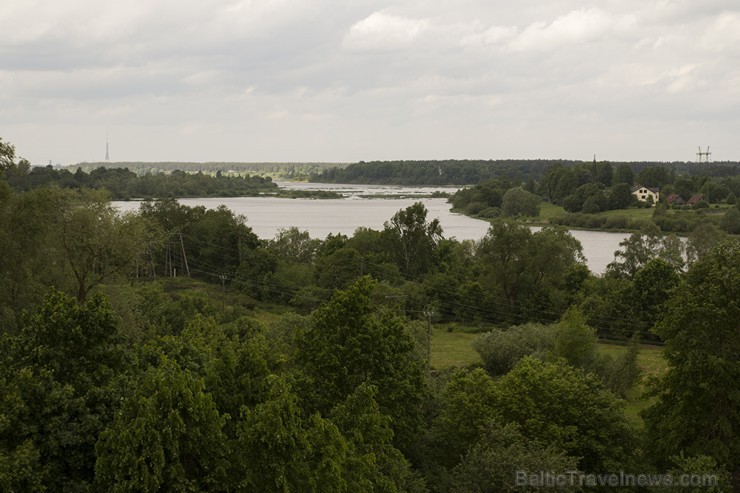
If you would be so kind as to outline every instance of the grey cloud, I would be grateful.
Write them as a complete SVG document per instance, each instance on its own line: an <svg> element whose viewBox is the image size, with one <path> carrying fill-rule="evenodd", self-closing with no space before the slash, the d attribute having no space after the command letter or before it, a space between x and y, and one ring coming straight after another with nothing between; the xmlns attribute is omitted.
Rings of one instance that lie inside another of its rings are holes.
<svg viewBox="0 0 740 493"><path fill-rule="evenodd" d="M736 62L740 40L740 9L734 1L604 0L585 3L572 0L493 2L486 0L399 0L394 2L315 0L206 0L202 1L138 0L113 4L91 0L39 1L9 8L0 17L0 136L32 143L31 129L40 136L53 133L47 122L85 133L109 125L142 144L123 147L135 159L181 159L218 150L223 156L205 156L209 159L233 159L244 154L236 136L247 136L253 159L303 159L326 160L431 157L488 157L491 152L526 152L529 157L580 157L579 139L566 132L587 135L616 158L633 159L641 157L621 144L660 122L659 142L641 148L665 150L667 160L678 156L670 133L688 138L693 127L726 139L728 122L737 122L740 80ZM48 151L29 148L18 153L43 162ZM83 155L84 149L70 144L56 154ZM170 144L154 146L146 136L157 135ZM200 130L204 151L190 140Z"/></svg>

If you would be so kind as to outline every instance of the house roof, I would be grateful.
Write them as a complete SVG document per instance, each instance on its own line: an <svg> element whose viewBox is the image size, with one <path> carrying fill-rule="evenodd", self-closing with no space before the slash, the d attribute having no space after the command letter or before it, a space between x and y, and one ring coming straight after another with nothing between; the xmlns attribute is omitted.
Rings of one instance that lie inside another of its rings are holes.
<svg viewBox="0 0 740 493"><path fill-rule="evenodd" d="M654 193L659 193L659 188L655 187L647 187L640 185L636 185L632 187L632 192L636 192L638 190L642 188L644 188Z"/></svg>
<svg viewBox="0 0 740 493"><path fill-rule="evenodd" d="M681 204L685 204L685 200L678 194L674 193L669 195L668 195L666 199L669 204L674 204L672 203Z"/></svg>
<svg viewBox="0 0 740 493"><path fill-rule="evenodd" d="M691 198L686 202L689 204L693 206L694 205L698 202L704 200L705 200L705 196L702 194L695 194L691 196Z"/></svg>

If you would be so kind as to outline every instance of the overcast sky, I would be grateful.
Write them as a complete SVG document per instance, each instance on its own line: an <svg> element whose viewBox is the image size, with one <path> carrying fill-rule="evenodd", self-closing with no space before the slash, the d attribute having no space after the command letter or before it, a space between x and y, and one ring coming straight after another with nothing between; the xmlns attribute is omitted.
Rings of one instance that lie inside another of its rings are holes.
<svg viewBox="0 0 740 493"><path fill-rule="evenodd" d="M736 0L514 0L115 0L5 0L0 3L0 138L15 145L17 154L36 164L103 161L108 132L111 161L351 161L380 159L523 158L634 160L693 160L699 147L711 146L714 160L740 160L740 2Z"/></svg>

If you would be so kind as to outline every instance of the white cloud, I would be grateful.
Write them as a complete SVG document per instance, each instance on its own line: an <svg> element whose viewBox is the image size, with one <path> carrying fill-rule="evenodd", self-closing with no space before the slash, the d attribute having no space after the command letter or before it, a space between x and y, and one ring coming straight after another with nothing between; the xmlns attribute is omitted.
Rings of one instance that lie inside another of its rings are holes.
<svg viewBox="0 0 740 493"><path fill-rule="evenodd" d="M464 46L497 45L510 40L518 33L518 29L513 26L493 26L482 32L473 34L466 35L461 39L460 44Z"/></svg>
<svg viewBox="0 0 740 493"><path fill-rule="evenodd" d="M382 11L378 11L351 26L343 41L343 48L354 51L380 51L391 50L408 47L429 28L429 21L421 19L413 19L392 15Z"/></svg>
<svg viewBox="0 0 740 493"><path fill-rule="evenodd" d="M601 10L592 8L585 10L577 10L559 17L549 24L541 21L533 23L526 27L508 46L514 51L546 51L553 50L565 45L586 43L609 37L615 33L627 31L635 25L636 19L631 15L617 16Z"/></svg>
<svg viewBox="0 0 740 493"><path fill-rule="evenodd" d="M713 52L740 51L740 13L736 12L725 12L716 18L708 28L701 40L702 47Z"/></svg>

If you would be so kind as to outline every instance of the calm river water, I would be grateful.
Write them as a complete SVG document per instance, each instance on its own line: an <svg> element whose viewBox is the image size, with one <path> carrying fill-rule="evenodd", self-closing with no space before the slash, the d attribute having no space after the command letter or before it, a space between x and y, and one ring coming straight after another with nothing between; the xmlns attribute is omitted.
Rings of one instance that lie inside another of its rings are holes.
<svg viewBox="0 0 740 493"><path fill-rule="evenodd" d="M223 204L234 212L247 217L247 223L260 238L270 239L281 229L294 226L309 232L312 237L323 238L330 233L341 233L351 236L357 227L380 229L399 210L421 200L429 211L429 218L439 218L445 237L461 240L469 239L478 240L484 236L488 228L487 222L450 212L450 204L443 198L409 198L415 193L427 193L444 188L418 188L363 185L292 184L279 184L288 188L335 190L345 194L346 198L331 200L297 199L266 197L207 198L178 199L180 203L191 207L201 205L211 209ZM571 234L582 243L588 266L594 273L602 273L614 257L614 252L619 249L619 244L628 234L596 231L571 230ZM117 201L112 204L123 211L136 210L140 204L136 201ZM366 196L384 197L380 198L366 198Z"/></svg>

